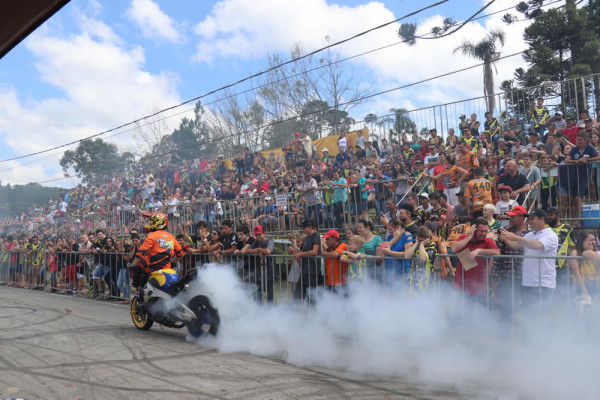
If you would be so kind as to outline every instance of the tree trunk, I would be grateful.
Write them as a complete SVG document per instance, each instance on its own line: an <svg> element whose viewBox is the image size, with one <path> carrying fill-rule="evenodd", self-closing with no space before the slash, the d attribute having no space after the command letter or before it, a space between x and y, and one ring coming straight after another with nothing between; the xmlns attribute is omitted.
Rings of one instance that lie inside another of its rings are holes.
<svg viewBox="0 0 600 400"><path fill-rule="evenodd" d="M493 114L495 106L493 74L492 66L491 62L484 62L484 94L487 107L487 111L491 112Z"/></svg>

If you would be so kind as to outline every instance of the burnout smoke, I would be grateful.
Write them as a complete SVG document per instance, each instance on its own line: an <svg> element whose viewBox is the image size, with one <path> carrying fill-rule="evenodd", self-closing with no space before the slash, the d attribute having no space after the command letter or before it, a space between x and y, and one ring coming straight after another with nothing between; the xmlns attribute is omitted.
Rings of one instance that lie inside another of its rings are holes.
<svg viewBox="0 0 600 400"><path fill-rule="evenodd" d="M597 377L600 370L600 344L596 338L597 326L583 321L553 323L559 328L518 328L511 332L502 332L483 310L465 315L466 323L460 322L460 315L451 311L459 308L460 300L451 288L439 295L407 296L368 282L352 282L348 297L324 293L310 309L295 302L261 306L254 301L231 267L209 265L199 271L198 279L192 282L188 296L207 294L220 314L221 324L219 334L208 343L223 352L246 352L257 355L281 357L290 363L302 366L320 366L346 370L369 376L395 376L429 385L451 385L459 390L472 391L475 386L485 395L480 398L514 399L600 399L600 385Z"/></svg>

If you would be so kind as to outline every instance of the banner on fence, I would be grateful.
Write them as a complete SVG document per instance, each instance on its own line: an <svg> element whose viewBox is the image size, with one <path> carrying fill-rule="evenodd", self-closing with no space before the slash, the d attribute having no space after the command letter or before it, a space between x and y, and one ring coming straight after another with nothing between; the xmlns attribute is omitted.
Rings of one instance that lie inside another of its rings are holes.
<svg viewBox="0 0 600 400"><path fill-rule="evenodd" d="M317 148L319 153L319 157L322 157L322 149L327 148L329 152L332 156L336 156L338 153L338 140L341 135L333 135L318 139L312 142ZM281 163L284 162L284 154L281 147L260 151L261 155L268 161L273 161ZM359 133L361 130L367 142L369 139L369 133L368 128L365 128L348 133L346 137L348 141L348 145L354 146ZM225 164L228 169L233 169L233 159L231 158L225 160Z"/></svg>

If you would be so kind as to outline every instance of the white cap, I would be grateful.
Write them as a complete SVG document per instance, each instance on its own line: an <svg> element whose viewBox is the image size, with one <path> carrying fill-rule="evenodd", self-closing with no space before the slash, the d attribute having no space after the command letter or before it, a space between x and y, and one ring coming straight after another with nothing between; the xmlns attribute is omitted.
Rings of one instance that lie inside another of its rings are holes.
<svg viewBox="0 0 600 400"><path fill-rule="evenodd" d="M324 148L323 147L322 152L328 152L330 151L326 148Z"/></svg>
<svg viewBox="0 0 600 400"><path fill-rule="evenodd" d="M429 197L428 193L422 192L424 193L421 193L417 196L419 197L423 197L429 199Z"/></svg>

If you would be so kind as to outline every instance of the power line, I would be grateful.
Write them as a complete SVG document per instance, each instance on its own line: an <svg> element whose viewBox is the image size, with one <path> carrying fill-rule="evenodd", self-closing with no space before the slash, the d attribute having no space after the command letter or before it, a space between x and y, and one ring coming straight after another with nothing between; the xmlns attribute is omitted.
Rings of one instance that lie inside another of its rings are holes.
<svg viewBox="0 0 600 400"><path fill-rule="evenodd" d="M450 1L448 0L441 0L436 3L427 6L396 19L359 33L350 37L328 45L301 56L289 60L282 63L241 79L235 82L210 91L202 95L195 97L173 106L171 106L151 114L135 120L90 136L58 146L44 150L2 160L0 162L4 162L16 160L43 153L72 145L84 140L103 135L136 123L148 118L155 116L163 112L171 110L201 99L218 92L232 87L244 82L260 76L289 64L294 63L305 58L310 57L323 51L358 38L369 33L418 14L424 11Z"/></svg>
<svg viewBox="0 0 600 400"><path fill-rule="evenodd" d="M208 106L230 98L239 96L239 95L255 91L264 87L271 86L298 76L347 61L369 54L399 45L407 42L407 40L402 40L341 59L301 72L284 77L271 82L223 97L204 104L202 106ZM492 3L490 3L475 13L468 19L462 22L455 22L447 27L460 25L463 26L467 23L485 18L516 8L516 5L490 13L475 17ZM194 110L194 108L190 108L183 111L167 116L158 119L158 120L117 133L108 137L110 138L130 132L140 127L151 125L153 123L162 121ZM16 166L0 170L0 172L4 172L37 162L54 156L64 154L63 151L48 156L20 164ZM434 35L434 32L428 32L417 38L422 39L435 39L441 37L426 38L425 35ZM60 146L60 148L75 145L86 138ZM556 0L544 5L547 6L560 2L565 0ZM20 158L28 157L37 153L33 153L19 157ZM54 150L54 147L43 152ZM151 117L151 116L141 118L144 119ZM10 161L11 159L2 161Z"/></svg>
<svg viewBox="0 0 600 400"><path fill-rule="evenodd" d="M337 105L344 105L396 91L404 89L441 78L449 76L483 66L484 62L473 65L428 78L382 91L372 94L347 102ZM266 124L254 129L243 132L242 134L254 132L264 128L278 124L329 110L334 108L330 106L325 108L285 119ZM236 133L213 139L210 139L196 145L186 147L186 149L199 147L217 141L237 136L241 133ZM165 152L142 158L138 161L146 160L166 155L184 150L184 148L179 148ZM498 58L498 61L520 55L533 49L527 49L522 51L506 55ZM579 36L583 33L581 32L550 42L544 44L543 46L564 40ZM49 182L67 179L74 177L80 177L80 175L75 176L71 176L38 182L29 182L39 184Z"/></svg>
<svg viewBox="0 0 600 400"><path fill-rule="evenodd" d="M476 16L490 6L496 1L492 0L489 2L469 18L460 24L457 28L452 31L432 38L418 37L416 38L430 40L442 38L450 35L453 34L464 27L464 26ZM453 25L451 25L447 27L449 28Z"/></svg>

